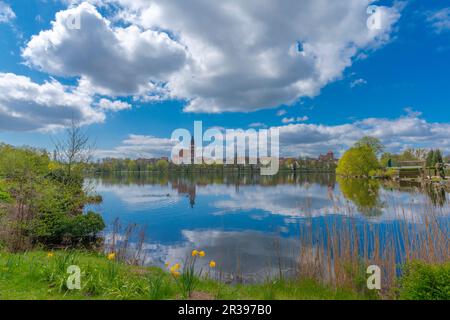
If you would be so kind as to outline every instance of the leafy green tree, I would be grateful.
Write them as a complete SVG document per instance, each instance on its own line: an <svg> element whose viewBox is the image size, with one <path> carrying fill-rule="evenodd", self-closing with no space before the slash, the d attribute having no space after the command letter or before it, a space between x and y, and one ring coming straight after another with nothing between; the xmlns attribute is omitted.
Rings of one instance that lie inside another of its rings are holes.
<svg viewBox="0 0 450 320"><path fill-rule="evenodd" d="M165 159L161 159L157 161L156 166L159 171L166 171L168 169L169 165L168 161L164 160Z"/></svg>
<svg viewBox="0 0 450 320"><path fill-rule="evenodd" d="M432 148L428 153L426 159L426 163L427 167L431 167L434 166L434 162L433 164L435 158L434 154L434 150Z"/></svg>
<svg viewBox="0 0 450 320"><path fill-rule="evenodd" d="M354 147L346 151L342 157L339 161L336 171L338 175L349 177L368 177L371 170L375 170L381 168L377 158L373 148L372 148L367 145L363 145L359 147Z"/></svg>
<svg viewBox="0 0 450 320"><path fill-rule="evenodd" d="M376 155L380 154L384 149L384 146L379 139L374 137L369 136L365 136L356 142L354 146L356 147L360 147L367 146L373 150Z"/></svg>
<svg viewBox="0 0 450 320"><path fill-rule="evenodd" d="M435 165L439 163L443 163L443 159L441 151L438 149L436 150L435 151L433 157L433 165Z"/></svg>
<svg viewBox="0 0 450 320"><path fill-rule="evenodd" d="M388 152L386 152L382 154L380 158L380 165L383 167L387 167L394 166L396 155L393 154Z"/></svg>

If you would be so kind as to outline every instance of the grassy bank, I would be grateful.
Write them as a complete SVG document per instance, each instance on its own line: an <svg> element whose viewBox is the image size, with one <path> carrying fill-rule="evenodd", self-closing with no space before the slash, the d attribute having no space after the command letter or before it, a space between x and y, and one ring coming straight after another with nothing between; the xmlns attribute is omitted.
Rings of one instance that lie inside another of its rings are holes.
<svg viewBox="0 0 450 320"><path fill-rule="evenodd" d="M133 266L123 264L110 260L104 255L98 253L75 251L62 251L49 253L42 251L36 251L14 254L0 251L0 299L40 299L139 299L181 299L183 295L179 280L169 273L158 268ZM368 299L365 295L344 288L336 289L322 285L312 280L276 281L264 284L252 285L228 285L212 280L215 276L214 271L210 270L209 278L198 280L192 298L203 299L336 299ZM68 265L76 265L80 267L81 273L81 290L67 290L66 281L68 276L67 269Z"/></svg>

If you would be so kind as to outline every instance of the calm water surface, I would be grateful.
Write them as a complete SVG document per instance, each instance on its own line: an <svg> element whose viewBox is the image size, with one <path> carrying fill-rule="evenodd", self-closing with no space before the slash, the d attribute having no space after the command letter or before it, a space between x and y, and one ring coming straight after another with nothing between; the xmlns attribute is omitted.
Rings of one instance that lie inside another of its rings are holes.
<svg viewBox="0 0 450 320"><path fill-rule="evenodd" d="M336 180L335 176L326 174L310 175L281 174L274 177L265 177L245 175L131 175L124 174L91 178L87 180L105 200L93 209L102 213L108 226L105 237L111 236L113 222L118 218L123 226L135 224L145 231L145 264L161 266L166 262L173 263L182 261L194 248L206 251L205 263L212 259L216 261L224 274L241 275L244 279L258 280L280 272L289 273L299 262L297 253L300 238L319 239L325 235L327 224L339 225L350 220L362 230L366 227L375 228L381 234L395 232L397 223L407 221L411 226L420 228L422 217L430 210L439 212L439 216L449 219L450 211L446 189L422 188L417 185L382 185L375 181L351 180ZM137 241L137 236L133 236L133 241Z"/></svg>

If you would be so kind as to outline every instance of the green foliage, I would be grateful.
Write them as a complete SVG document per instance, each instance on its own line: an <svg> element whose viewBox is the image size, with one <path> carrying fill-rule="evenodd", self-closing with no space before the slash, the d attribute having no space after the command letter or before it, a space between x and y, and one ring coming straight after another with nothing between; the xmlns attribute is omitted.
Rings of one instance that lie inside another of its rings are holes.
<svg viewBox="0 0 450 320"><path fill-rule="evenodd" d="M380 166L377 158L375 153L372 148L366 145L367 146L354 147L345 152L341 159L339 161L336 171L337 174L342 176L349 177L368 177L370 172L379 168Z"/></svg>
<svg viewBox="0 0 450 320"><path fill-rule="evenodd" d="M0 203L11 203L12 201L11 195L7 192L0 189Z"/></svg>
<svg viewBox="0 0 450 320"><path fill-rule="evenodd" d="M439 265L433 265L420 262L413 262L405 265L404 273L400 281L400 290L399 295L400 299L409 300L450 300L450 264L449 262Z"/></svg>
<svg viewBox="0 0 450 320"><path fill-rule="evenodd" d="M66 236L68 235L72 238L81 240L82 239L94 237L96 234L105 228L105 224L102 217L98 214L90 211L86 214L82 215L78 215L74 217L67 219L64 228L64 235Z"/></svg>
<svg viewBox="0 0 450 320"><path fill-rule="evenodd" d="M369 136L365 136L355 143L354 147L358 148L361 147L368 147L373 150L374 153L377 154L381 153L384 149L384 146L378 138L373 137Z"/></svg>
<svg viewBox="0 0 450 320"><path fill-rule="evenodd" d="M40 243L48 245L61 244L65 238L73 242L85 241L92 238L105 227L103 220L98 214L93 213L83 214L84 207L90 198L83 189L83 177L73 167L70 175L65 166L60 166L51 162L47 153L43 151L27 148L15 148L10 146L0 145L0 202L7 203L2 210L10 215L11 226L14 230L13 234L17 234L19 239L26 237L33 243ZM20 242L12 241L15 250L19 250Z"/></svg>
<svg viewBox="0 0 450 320"><path fill-rule="evenodd" d="M434 167L439 163L443 163L444 161L441 151L439 149L435 150L433 150L433 149L429 151L426 158L426 163L427 167Z"/></svg>
<svg viewBox="0 0 450 320"><path fill-rule="evenodd" d="M160 171L165 171L167 170L169 166L169 162L165 160L161 159L159 160L158 160L156 164L156 168Z"/></svg>
<svg viewBox="0 0 450 320"><path fill-rule="evenodd" d="M197 272L196 269L197 255L191 256L187 258L184 264L181 274L179 274L177 270L172 267L171 272L180 291L183 298L186 299L190 297L195 289L199 283L199 279L203 271L201 270Z"/></svg>
<svg viewBox="0 0 450 320"><path fill-rule="evenodd" d="M48 166L50 161L47 153L44 151L28 148L14 148L3 144L0 148L0 176L8 180L25 181L43 174L48 170Z"/></svg>
<svg viewBox="0 0 450 320"><path fill-rule="evenodd" d="M161 300L169 298L172 295L173 291L170 285L170 282L164 277L165 276L152 274L147 276L147 280L149 285L148 296L149 300Z"/></svg>
<svg viewBox="0 0 450 320"><path fill-rule="evenodd" d="M0 177L0 203L10 203L12 202L12 198L8 191L7 190L7 185L4 180L3 182Z"/></svg>
<svg viewBox="0 0 450 320"><path fill-rule="evenodd" d="M372 170L369 173L369 177L374 178L391 178L391 179L397 176L398 176L398 172L396 169L390 168L388 167L387 169L383 168Z"/></svg>
<svg viewBox="0 0 450 320"><path fill-rule="evenodd" d="M380 158L380 166L385 168L386 167L394 166L394 155L390 153L386 152L382 154Z"/></svg>
<svg viewBox="0 0 450 320"><path fill-rule="evenodd" d="M73 244L87 242L94 239L96 234L97 234L106 227L102 218L98 213L91 212L74 216L65 215L62 211L58 213L40 215L34 220L28 233L29 236L36 242L50 244L59 244L64 242Z"/></svg>
<svg viewBox="0 0 450 320"><path fill-rule="evenodd" d="M435 150L435 151L433 155L432 161L433 165L435 165L439 163L443 163L443 158L440 150L439 149Z"/></svg>
<svg viewBox="0 0 450 320"><path fill-rule="evenodd" d="M427 167L431 167L435 165L433 164L434 158L434 150L430 150L428 154L426 159L426 163Z"/></svg>

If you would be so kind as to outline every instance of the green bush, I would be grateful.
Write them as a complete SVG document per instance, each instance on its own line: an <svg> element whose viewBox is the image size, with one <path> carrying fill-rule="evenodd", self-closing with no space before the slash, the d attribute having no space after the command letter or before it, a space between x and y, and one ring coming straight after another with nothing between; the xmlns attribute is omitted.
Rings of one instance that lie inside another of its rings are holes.
<svg viewBox="0 0 450 320"><path fill-rule="evenodd" d="M29 232L35 242L50 244L58 244L68 240L73 243L77 243L91 240L101 231L105 228L105 224L101 215L93 212L89 212L86 214L82 214L74 216L68 216L62 213L42 215L34 221L32 228Z"/></svg>
<svg viewBox="0 0 450 320"><path fill-rule="evenodd" d="M82 239L88 237L93 237L98 233L105 228L105 224L102 217L98 214L91 211L84 215L80 215L67 220L64 229L65 227L64 233L73 237L77 239Z"/></svg>
<svg viewBox="0 0 450 320"><path fill-rule="evenodd" d="M9 193L4 191L0 190L0 203L9 203L13 200L12 199Z"/></svg>
<svg viewBox="0 0 450 320"><path fill-rule="evenodd" d="M436 264L428 264L421 262L414 262L408 264L405 266L403 275L400 281L400 287L399 298L405 300L450 300L450 262L438 265Z"/></svg>
<svg viewBox="0 0 450 320"><path fill-rule="evenodd" d="M378 169L373 169L369 172L369 176L371 177L378 178L390 178L390 179L394 178L398 175L397 170L390 168L386 169L380 168Z"/></svg>

